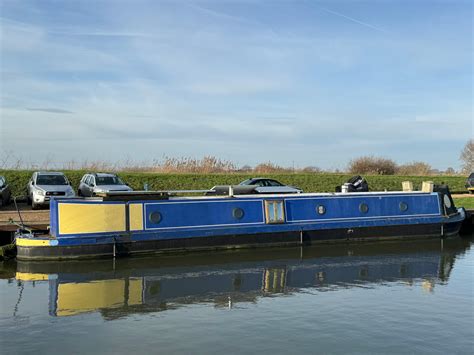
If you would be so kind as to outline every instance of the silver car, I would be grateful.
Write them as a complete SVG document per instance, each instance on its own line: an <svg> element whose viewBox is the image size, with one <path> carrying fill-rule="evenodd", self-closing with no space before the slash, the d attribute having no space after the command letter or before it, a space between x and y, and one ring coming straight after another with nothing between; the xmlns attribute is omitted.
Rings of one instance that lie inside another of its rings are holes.
<svg viewBox="0 0 474 355"><path fill-rule="evenodd" d="M39 207L49 205L51 197L63 196L64 197L74 197L75 193L68 180L64 174L60 172L34 172L27 186L27 190L28 200L31 204L33 209L37 209Z"/></svg>
<svg viewBox="0 0 474 355"><path fill-rule="evenodd" d="M133 189L123 182L117 175L108 173L90 173L83 176L80 182L78 189L78 195L80 196L89 197L94 196L98 193L104 193L114 191L133 191Z"/></svg>
<svg viewBox="0 0 474 355"><path fill-rule="evenodd" d="M302 193L303 191L296 187L285 185L276 180L267 178L251 178L240 183L239 186L256 186L255 192L260 193Z"/></svg>

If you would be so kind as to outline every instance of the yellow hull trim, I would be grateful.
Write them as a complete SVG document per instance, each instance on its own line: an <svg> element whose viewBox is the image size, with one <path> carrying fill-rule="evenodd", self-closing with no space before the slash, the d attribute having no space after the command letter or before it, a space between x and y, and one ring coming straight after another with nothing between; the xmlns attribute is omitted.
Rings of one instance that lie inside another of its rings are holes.
<svg viewBox="0 0 474 355"><path fill-rule="evenodd" d="M26 247L49 246L53 245L51 239L42 239L36 238L38 239L30 238L17 238L16 241L16 245L19 246Z"/></svg>
<svg viewBox="0 0 474 355"><path fill-rule="evenodd" d="M49 275L47 274L36 273L32 273L16 272L16 277L15 275L16 280L25 281L44 281L49 280Z"/></svg>

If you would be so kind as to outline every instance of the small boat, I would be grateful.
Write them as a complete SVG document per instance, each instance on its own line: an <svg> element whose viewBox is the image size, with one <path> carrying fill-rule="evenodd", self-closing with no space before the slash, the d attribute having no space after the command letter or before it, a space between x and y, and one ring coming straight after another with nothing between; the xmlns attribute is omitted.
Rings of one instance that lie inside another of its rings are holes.
<svg viewBox="0 0 474 355"><path fill-rule="evenodd" d="M50 228L48 234L36 234L29 231L19 231L16 236L17 258L21 260L49 260L106 257L156 253L180 252L192 250L240 248L245 247L306 245L324 242L390 239L447 237L458 233L465 216L464 208L456 209L448 188L441 188L433 192L391 192L313 193L262 195L233 195L230 187L228 196L178 196L165 192L130 192L108 193L98 198L87 199L71 198L53 198L50 207Z"/></svg>

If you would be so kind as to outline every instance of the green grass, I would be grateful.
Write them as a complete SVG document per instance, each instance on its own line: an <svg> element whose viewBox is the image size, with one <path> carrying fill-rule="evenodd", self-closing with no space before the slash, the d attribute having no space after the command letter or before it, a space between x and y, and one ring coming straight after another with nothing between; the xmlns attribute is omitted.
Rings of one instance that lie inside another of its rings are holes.
<svg viewBox="0 0 474 355"><path fill-rule="evenodd" d="M146 182L150 190L175 190L208 189L216 185L236 184L255 175L237 173L231 174L197 174L133 173L126 172L117 174L135 190L142 190ZM402 186L402 181L412 181L415 189L420 189L423 181L432 181L436 184L448 184L452 192L465 192L464 184L466 178L461 176L406 176L376 175L374 176L366 176L371 191L400 191ZM277 179L283 183L301 188L306 192L334 192L335 187L347 181L351 176L350 174L306 173L281 173L279 174L265 174L265 177ZM5 175L7 180L11 187L13 196L24 196L28 181L34 171L22 170L0 170L0 175ZM73 187L77 189L80 179L87 171L75 170L63 171L71 182Z"/></svg>
<svg viewBox="0 0 474 355"><path fill-rule="evenodd" d="M474 209L474 197L461 197L457 198L454 198L455 206L458 207L463 207L466 209Z"/></svg>

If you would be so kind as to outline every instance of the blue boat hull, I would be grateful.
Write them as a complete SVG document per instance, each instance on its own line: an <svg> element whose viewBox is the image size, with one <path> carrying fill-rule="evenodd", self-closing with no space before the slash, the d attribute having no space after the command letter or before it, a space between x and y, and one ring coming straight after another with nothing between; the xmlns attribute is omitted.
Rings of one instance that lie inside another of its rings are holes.
<svg viewBox="0 0 474 355"><path fill-rule="evenodd" d="M86 258L156 253L180 252L194 250L240 248L245 247L303 245L343 241L443 237L457 234L465 217L464 209L454 210L441 194L374 193L366 194L313 195L224 198L171 199L164 201L142 201L112 202L63 199L53 201L51 207L51 230L49 236L20 235L17 239L17 259L63 259Z"/></svg>

